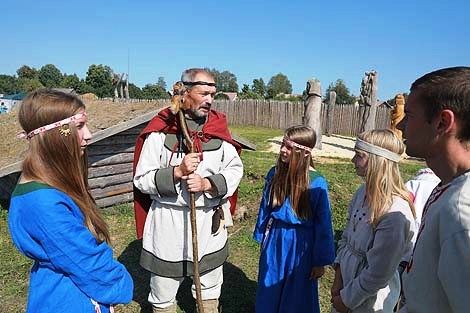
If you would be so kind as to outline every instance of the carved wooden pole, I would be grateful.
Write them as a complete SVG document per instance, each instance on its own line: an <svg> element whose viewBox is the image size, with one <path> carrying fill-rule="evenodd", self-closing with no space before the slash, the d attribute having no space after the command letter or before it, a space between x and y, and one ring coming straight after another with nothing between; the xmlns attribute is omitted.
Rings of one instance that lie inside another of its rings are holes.
<svg viewBox="0 0 470 313"><path fill-rule="evenodd" d="M375 123L377 104L378 77L377 71L372 71L370 72L366 72L367 78L367 89L368 93L366 99L367 99L366 106L366 113L364 123L364 127L363 131L375 129Z"/></svg>
<svg viewBox="0 0 470 313"><path fill-rule="evenodd" d="M322 150L322 137L321 114L321 84L318 79L312 78L307 81L307 85L306 90L307 94L307 98L305 101L304 115L304 119L303 124L311 127L315 131L316 135L316 139L315 148Z"/></svg>
<svg viewBox="0 0 470 313"><path fill-rule="evenodd" d="M123 99L124 98L123 87L123 83L124 83L123 79L125 79L124 74L124 73L120 75L119 85L119 89L120 99Z"/></svg>
<svg viewBox="0 0 470 313"><path fill-rule="evenodd" d="M125 95L125 99L128 100L129 100L129 76L127 72L126 77L124 91Z"/></svg>
<svg viewBox="0 0 470 313"><path fill-rule="evenodd" d="M359 126L358 133L364 132L366 115L368 109L365 104L364 104L361 102L359 102L359 108L358 112L360 124Z"/></svg>
<svg viewBox="0 0 470 313"><path fill-rule="evenodd" d="M336 92L334 91L330 91L329 96L329 102L327 108L327 122L326 135L329 137L331 134L333 125L334 113L334 109L336 98Z"/></svg>
<svg viewBox="0 0 470 313"><path fill-rule="evenodd" d="M113 71L111 74L112 85L113 87L113 102L117 99L119 98L118 89L119 83L120 85L121 78L119 74L115 75Z"/></svg>
<svg viewBox="0 0 470 313"><path fill-rule="evenodd" d="M398 93L395 97L395 105L391 112L390 119L391 117L391 124L390 126L392 131L396 133L399 138L402 139L402 131L398 129L397 129L396 125L403 119L404 115L404 108L405 100L403 95Z"/></svg>

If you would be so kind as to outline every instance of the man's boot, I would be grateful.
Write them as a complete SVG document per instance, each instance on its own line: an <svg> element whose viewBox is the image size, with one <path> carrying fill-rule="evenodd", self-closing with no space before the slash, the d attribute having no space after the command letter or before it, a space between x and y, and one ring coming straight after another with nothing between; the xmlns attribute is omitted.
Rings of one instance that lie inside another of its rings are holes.
<svg viewBox="0 0 470 313"><path fill-rule="evenodd" d="M176 309L177 307L176 302L168 307L164 308L158 308L153 306L153 313L176 313Z"/></svg>
<svg viewBox="0 0 470 313"><path fill-rule="evenodd" d="M219 302L218 299L210 299L208 300L202 300L203 307L204 311L204 313L218 313L218 306Z"/></svg>

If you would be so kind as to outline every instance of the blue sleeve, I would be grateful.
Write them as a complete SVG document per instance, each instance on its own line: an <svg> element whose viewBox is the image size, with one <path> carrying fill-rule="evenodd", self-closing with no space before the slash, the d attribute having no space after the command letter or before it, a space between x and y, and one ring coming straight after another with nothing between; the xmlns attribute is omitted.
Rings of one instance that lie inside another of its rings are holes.
<svg viewBox="0 0 470 313"><path fill-rule="evenodd" d="M335 255L334 238L332 225L330 205L328 194L328 189L326 181L322 176L314 180L311 184L310 195L311 206L314 216L314 223L315 235L313 253L313 262L314 266L322 266L334 263Z"/></svg>
<svg viewBox="0 0 470 313"><path fill-rule="evenodd" d="M43 201L37 210L33 210L25 217L24 226L32 239L41 245L47 258L39 261L52 267L70 277L77 287L91 298L100 303L107 304L129 303L132 299L133 291L133 280L124 266L113 258L113 250L105 243L98 244L93 236L77 216L78 208L70 198L58 196L48 201Z"/></svg>
<svg viewBox="0 0 470 313"><path fill-rule="evenodd" d="M270 182L274 174L275 167L271 168L266 177L265 183L263 191L262 198L260 204L258 218L255 227L253 235L254 240L260 243L262 241L265 231L269 218L271 212L271 208L269 204L269 196Z"/></svg>

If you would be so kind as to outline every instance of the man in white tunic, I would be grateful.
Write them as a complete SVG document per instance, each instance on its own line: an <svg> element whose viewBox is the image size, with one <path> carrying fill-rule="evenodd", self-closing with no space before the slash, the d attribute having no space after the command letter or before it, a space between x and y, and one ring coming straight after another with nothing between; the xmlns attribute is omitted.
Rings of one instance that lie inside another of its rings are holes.
<svg viewBox="0 0 470 313"><path fill-rule="evenodd" d="M439 184L440 180L434 173L430 168L421 168L417 173L415 177L406 182L406 186L410 192L412 196L413 202L415 207L416 219L416 224L418 229L421 222L422 213L425 205L431 193L435 187Z"/></svg>
<svg viewBox="0 0 470 313"><path fill-rule="evenodd" d="M455 312L470 312L469 288L470 284L470 140L470 67L455 67L438 70L427 74L417 80L412 84L409 97L405 105L405 117L397 127L402 130L408 155L425 158L427 164L441 180L440 184L434 189L424 208L420 227L412 258L403 276L407 311L412 313Z"/></svg>
<svg viewBox="0 0 470 313"><path fill-rule="evenodd" d="M188 128L199 151L191 154L184 147L179 123L168 109L161 111L149 124L140 135L136 148L134 185L137 189L137 203L141 194L150 195L152 201L146 217L143 229L139 205L146 206L141 202L136 205L136 220L139 237L143 236L143 247L140 264L151 273L149 301L153 307L153 312L176 312L176 295L183 278L193 276L193 263L190 215L190 192L195 192L196 216L200 278L204 311L208 313L217 312L218 301L223 280L222 266L228 256L227 231L220 217L225 216L225 225L231 225L230 202L228 198L235 193L243 173L243 166L236 149L237 144L233 141L227 128L225 116L211 109L216 91L214 79L209 73L201 69L190 69L183 72L181 79L186 88L184 96L191 106L185 113ZM195 298L195 288L193 284L192 291Z"/></svg>

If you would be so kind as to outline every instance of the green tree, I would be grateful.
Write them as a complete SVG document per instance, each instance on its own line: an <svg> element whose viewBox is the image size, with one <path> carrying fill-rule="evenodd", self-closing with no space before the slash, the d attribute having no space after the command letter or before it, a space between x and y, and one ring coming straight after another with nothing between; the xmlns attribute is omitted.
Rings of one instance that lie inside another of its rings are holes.
<svg viewBox="0 0 470 313"><path fill-rule="evenodd" d="M148 84L142 88L143 98L148 99L166 99L170 98L169 94L167 93L165 89L158 85L154 84Z"/></svg>
<svg viewBox="0 0 470 313"><path fill-rule="evenodd" d="M292 92L292 86L287 76L281 73L278 73L278 74L272 77L268 83L267 88L267 92L268 98L274 99L272 98L274 98L280 94L291 94Z"/></svg>
<svg viewBox="0 0 470 313"><path fill-rule="evenodd" d="M243 84L243 86L241 92L242 93L246 93L250 92L250 88L248 84Z"/></svg>
<svg viewBox="0 0 470 313"><path fill-rule="evenodd" d="M144 98L144 94L140 87L137 86L132 83L129 83L129 97L133 99L142 99Z"/></svg>
<svg viewBox="0 0 470 313"><path fill-rule="evenodd" d="M5 94L13 94L18 93L22 90L21 89L18 79L14 76L6 75L0 75L0 93Z"/></svg>
<svg viewBox="0 0 470 313"><path fill-rule="evenodd" d="M62 82L63 76L61 72L55 65L51 64L46 64L39 70L38 77L42 85L48 88L60 87Z"/></svg>
<svg viewBox="0 0 470 313"><path fill-rule="evenodd" d="M86 83L85 79L80 79L80 81L78 89L76 90L78 94L94 93L95 90L90 86Z"/></svg>
<svg viewBox="0 0 470 313"><path fill-rule="evenodd" d="M86 85L90 87L91 91L101 98L106 97L111 97L112 93L112 85L111 76L112 70L109 66L101 65L103 64L97 65L93 64L89 66L85 80Z"/></svg>
<svg viewBox="0 0 470 313"><path fill-rule="evenodd" d="M253 92L254 91L248 90L248 92L244 93L239 93L237 96L238 99L254 99L259 100L264 99L263 97L258 94Z"/></svg>
<svg viewBox="0 0 470 313"><path fill-rule="evenodd" d="M213 75L215 81L217 86L217 91L226 92L238 92L238 85L236 76L232 73L226 70L220 73L217 69L213 69L205 68L206 71Z"/></svg>
<svg viewBox="0 0 470 313"><path fill-rule="evenodd" d="M38 78L39 73L38 72L35 68L32 68L26 65L22 65L16 72L17 74L19 79L31 79Z"/></svg>
<svg viewBox="0 0 470 313"><path fill-rule="evenodd" d="M22 92L31 92L44 87L41 83L38 78L23 78L19 80Z"/></svg>
<svg viewBox="0 0 470 313"><path fill-rule="evenodd" d="M71 75L64 74L63 78L62 85L64 88L72 88L78 93L80 93L81 92L80 87L81 89L81 84L80 79L75 73Z"/></svg>
<svg viewBox="0 0 470 313"><path fill-rule="evenodd" d="M267 88L262 78L258 78L260 79L255 79L253 80L252 91L253 92L259 95L263 98L265 98L267 94Z"/></svg>
<svg viewBox="0 0 470 313"><path fill-rule="evenodd" d="M232 73L228 71L222 71L224 72L220 73L219 82L217 85L219 91L228 92L238 92L238 87L237 80L236 76Z"/></svg>
<svg viewBox="0 0 470 313"><path fill-rule="evenodd" d="M251 90L248 84L243 84L243 86L241 92L236 96L240 99L262 99L264 98L260 95L256 93Z"/></svg>
<svg viewBox="0 0 470 313"><path fill-rule="evenodd" d="M330 91L335 91L336 93L336 103L339 104L354 104L355 100L355 96L351 94L345 83L342 79L337 79L335 83L331 83L328 87L325 94L325 101L328 102L329 100L329 95Z"/></svg>
<svg viewBox="0 0 470 313"><path fill-rule="evenodd" d="M158 77L157 85L161 87L165 90L167 89L167 85L163 76L159 76L161 77Z"/></svg>

